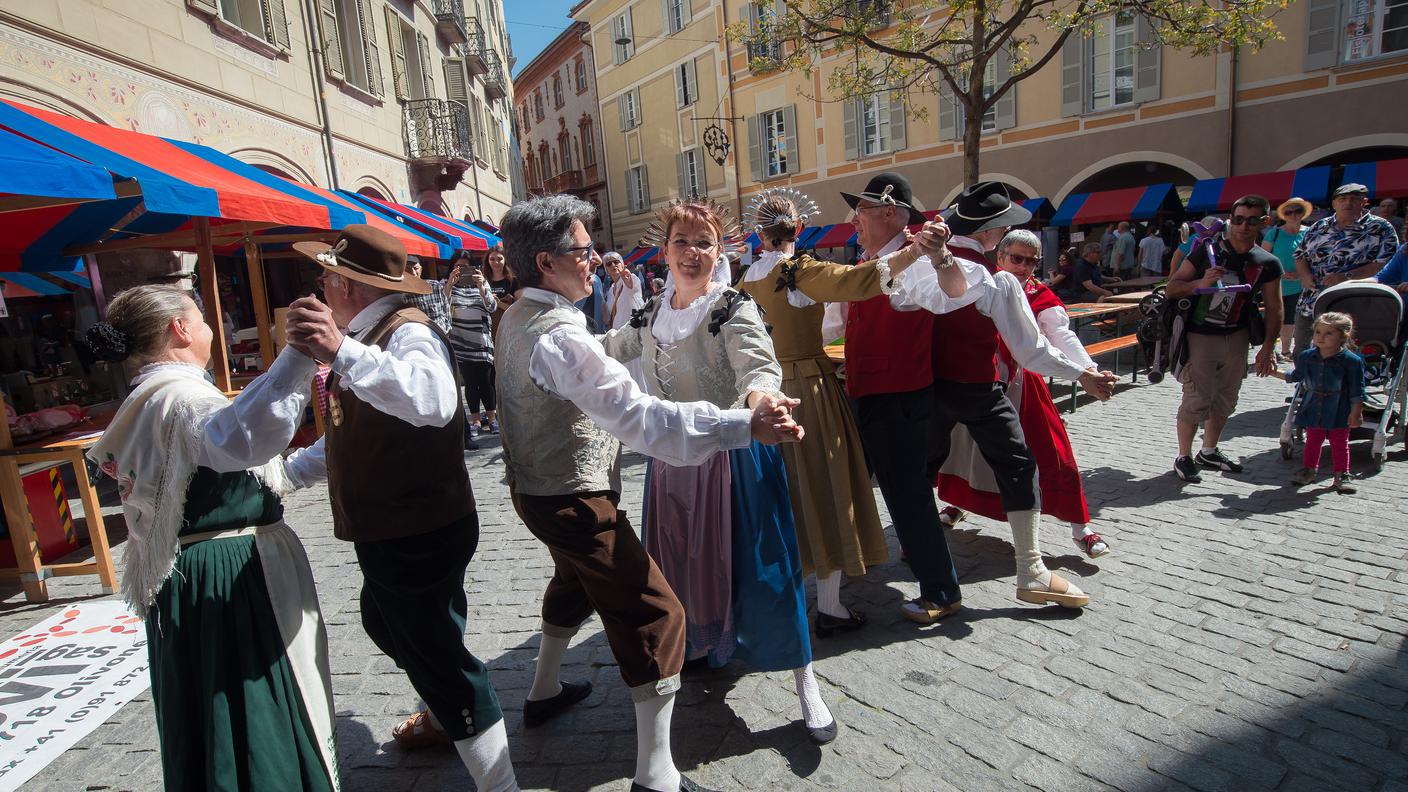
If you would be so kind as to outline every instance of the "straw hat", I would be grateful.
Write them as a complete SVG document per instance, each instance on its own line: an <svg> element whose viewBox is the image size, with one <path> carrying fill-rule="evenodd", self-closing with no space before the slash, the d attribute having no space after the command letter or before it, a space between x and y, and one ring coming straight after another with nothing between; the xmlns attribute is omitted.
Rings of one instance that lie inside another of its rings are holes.
<svg viewBox="0 0 1408 792"><path fill-rule="evenodd" d="M1288 221L1286 210L1291 207L1299 206L1302 210L1302 219L1308 218L1314 210L1313 205L1308 201L1299 197L1293 197L1284 202L1276 209L1276 213L1279 218L1284 221Z"/></svg>
<svg viewBox="0 0 1408 792"><path fill-rule="evenodd" d="M420 278L406 272L407 253L403 244L393 236L370 225L354 224L344 228L333 245L321 242L301 242L293 244L294 248L315 261L325 269L347 278L388 291L418 294L430 294L432 286Z"/></svg>

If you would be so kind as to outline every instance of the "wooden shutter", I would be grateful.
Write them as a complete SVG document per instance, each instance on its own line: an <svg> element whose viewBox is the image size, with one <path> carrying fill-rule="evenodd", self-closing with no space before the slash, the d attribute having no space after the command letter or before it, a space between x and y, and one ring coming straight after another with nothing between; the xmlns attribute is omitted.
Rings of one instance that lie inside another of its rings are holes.
<svg viewBox="0 0 1408 792"><path fill-rule="evenodd" d="M286 50L290 49L290 35L284 0L261 0L266 32L266 39L280 48Z"/></svg>
<svg viewBox="0 0 1408 792"><path fill-rule="evenodd" d="M627 130L626 103L626 95L622 93L617 99L619 130L623 132Z"/></svg>
<svg viewBox="0 0 1408 792"><path fill-rule="evenodd" d="M801 166L800 149L798 145L798 133L796 115L796 104L787 106L783 109L784 137L786 148L786 164L785 173L796 173L802 170Z"/></svg>
<svg viewBox="0 0 1408 792"><path fill-rule="evenodd" d="M631 41L625 47L625 56L627 60L635 54L635 48L633 30L633 22L631 9L628 7L623 15L625 37Z"/></svg>
<svg viewBox="0 0 1408 792"><path fill-rule="evenodd" d="M1143 14L1137 14L1136 19L1136 41L1140 48L1136 50L1135 73L1135 85L1133 97L1135 102L1150 102L1160 99L1161 81L1161 54L1162 46L1155 41L1154 29L1151 20Z"/></svg>
<svg viewBox="0 0 1408 792"><path fill-rule="evenodd" d="M641 176L641 204L640 211L648 211L651 205L651 196L648 183L648 170L646 164L639 165Z"/></svg>
<svg viewBox="0 0 1408 792"><path fill-rule="evenodd" d="M894 91L889 94L889 129L890 137L889 144L886 150L891 152L902 150L907 147L906 125L906 110L903 91Z"/></svg>
<svg viewBox="0 0 1408 792"><path fill-rule="evenodd" d="M443 63L446 85L446 98L450 101L459 103L467 107L469 100L469 91L463 57L446 57Z"/></svg>
<svg viewBox="0 0 1408 792"><path fill-rule="evenodd" d="M938 101L939 140L953 140L958 138L958 122L959 108L955 97L952 91L941 78Z"/></svg>
<svg viewBox="0 0 1408 792"><path fill-rule="evenodd" d="M995 125L997 130L1004 130L1016 126L1016 86L1015 84L998 99L995 105ZM1004 46L996 54L994 88L999 87L1010 78L1012 66L1012 55Z"/></svg>
<svg viewBox="0 0 1408 792"><path fill-rule="evenodd" d="M623 53L624 47L615 43L616 40L624 37L624 16L612 20L608 41L613 53L613 63L619 66L624 60Z"/></svg>
<svg viewBox="0 0 1408 792"><path fill-rule="evenodd" d="M336 10L336 0L319 0L319 26L325 67L330 76L339 79L345 79L345 61L338 26Z"/></svg>
<svg viewBox="0 0 1408 792"><path fill-rule="evenodd" d="M392 78L395 97L399 100L404 100L410 97L408 74L407 76L405 46L402 31L401 17L389 4L383 7L385 14L392 68Z"/></svg>
<svg viewBox="0 0 1408 792"><path fill-rule="evenodd" d="M640 126L643 116L640 95L640 88L637 86L631 90L632 100L630 107L633 116L630 119L632 128Z"/></svg>
<svg viewBox="0 0 1408 792"><path fill-rule="evenodd" d="M754 182L762 182L764 177L763 148L762 117L759 113L747 117L747 124L749 159L751 174Z"/></svg>
<svg viewBox="0 0 1408 792"><path fill-rule="evenodd" d="M625 183L628 200L628 211L632 213L639 211L637 207L637 192L635 188L632 173L633 169L629 168L625 172Z"/></svg>
<svg viewBox="0 0 1408 792"><path fill-rule="evenodd" d="M1066 117L1082 115L1085 109L1084 90L1084 34L1078 30L1071 30L1062 47L1061 58L1061 116Z"/></svg>
<svg viewBox="0 0 1408 792"><path fill-rule="evenodd" d="M187 5L197 10L207 14L219 16L219 11L218 0L187 0Z"/></svg>
<svg viewBox="0 0 1408 792"><path fill-rule="evenodd" d="M860 100L853 99L842 102L843 116L843 133L845 158L849 160L859 159L858 127L858 104Z"/></svg>
<svg viewBox="0 0 1408 792"><path fill-rule="evenodd" d="M676 155L679 197L684 198L689 198L687 166L687 152L681 152Z"/></svg>
<svg viewBox="0 0 1408 792"><path fill-rule="evenodd" d="M682 28L689 25L692 20L692 0L681 0L681 8Z"/></svg>
<svg viewBox="0 0 1408 792"><path fill-rule="evenodd" d="M417 39L419 63L424 94L422 98L435 98L436 94L434 87L430 45L426 35L417 33Z"/></svg>
<svg viewBox="0 0 1408 792"><path fill-rule="evenodd" d="M1307 0L1307 30L1306 47L1303 66L1306 71L1327 68L1337 64L1341 29L1340 24L1340 14L1341 0Z"/></svg>
<svg viewBox="0 0 1408 792"><path fill-rule="evenodd" d="M358 0L357 5L359 11L369 89L374 95L379 97L383 95L383 86L379 46L376 33L376 28L371 0Z"/></svg>
<svg viewBox="0 0 1408 792"><path fill-rule="evenodd" d="M662 29L665 34L672 34L681 29L674 25L671 13L672 0L661 0L662 16Z"/></svg>
<svg viewBox="0 0 1408 792"><path fill-rule="evenodd" d="M688 87L689 103L692 104L699 98L699 92L695 59L692 58L686 61L685 68L686 82Z"/></svg>

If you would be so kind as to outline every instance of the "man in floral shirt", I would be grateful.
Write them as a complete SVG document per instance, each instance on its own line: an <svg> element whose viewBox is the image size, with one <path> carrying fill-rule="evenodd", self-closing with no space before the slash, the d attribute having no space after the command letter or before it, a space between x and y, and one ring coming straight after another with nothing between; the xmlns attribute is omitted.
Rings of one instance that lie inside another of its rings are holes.
<svg viewBox="0 0 1408 792"><path fill-rule="evenodd" d="M1368 190L1364 184L1350 183L1341 186L1334 192L1332 200L1333 213L1310 226L1294 253L1298 274L1304 288L1297 310L1293 350L1297 354L1309 345L1312 330L1314 301L1320 290L1348 280L1372 277L1379 272L1394 253L1398 243L1394 229L1385 219L1367 212Z"/></svg>

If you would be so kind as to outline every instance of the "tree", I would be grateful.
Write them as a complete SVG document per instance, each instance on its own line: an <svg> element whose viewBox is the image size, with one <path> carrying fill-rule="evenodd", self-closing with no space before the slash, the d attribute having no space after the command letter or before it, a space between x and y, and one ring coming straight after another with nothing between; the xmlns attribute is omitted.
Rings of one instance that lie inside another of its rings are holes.
<svg viewBox="0 0 1408 792"><path fill-rule="evenodd" d="M1198 55L1214 54L1227 47L1250 46L1254 51L1279 36L1273 16L1288 5L1290 0L1220 0L1197 2L1172 0L915 0L773 0L749 5L748 18L728 27L729 38L746 43L754 70L796 70L809 76L824 64L838 64L826 76L825 87L833 100L849 100L889 89L902 98L912 115L924 114L912 101L914 95L951 93L963 113L964 185L978 182L983 117L1018 83L1042 69L1060 54L1069 37L1091 35L1100 19L1113 15L1142 15L1147 38L1136 43L1144 49L1166 45ZM1001 56L1006 77L985 90L984 74Z"/></svg>

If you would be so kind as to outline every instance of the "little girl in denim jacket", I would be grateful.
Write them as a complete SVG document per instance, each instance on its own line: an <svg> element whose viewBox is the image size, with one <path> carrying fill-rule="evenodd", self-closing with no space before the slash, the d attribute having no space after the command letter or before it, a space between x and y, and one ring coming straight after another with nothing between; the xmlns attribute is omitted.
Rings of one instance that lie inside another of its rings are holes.
<svg viewBox="0 0 1408 792"><path fill-rule="evenodd" d="M1310 484L1316 480L1323 443L1328 439L1334 468L1334 487L1339 493L1352 494L1356 489L1350 478L1349 429L1361 426L1365 392L1364 359L1347 347L1352 346L1353 318L1344 313L1328 312L1318 317L1313 326L1312 345L1296 356L1291 374L1279 373L1275 375L1289 382L1302 383L1303 396L1295 417L1295 424L1305 430L1304 466L1291 478L1296 485Z"/></svg>

